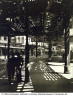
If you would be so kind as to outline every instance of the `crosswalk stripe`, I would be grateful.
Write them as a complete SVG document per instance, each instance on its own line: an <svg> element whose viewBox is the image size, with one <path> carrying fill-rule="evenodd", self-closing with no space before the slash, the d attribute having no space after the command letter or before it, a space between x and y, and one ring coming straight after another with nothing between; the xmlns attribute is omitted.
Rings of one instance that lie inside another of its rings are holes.
<svg viewBox="0 0 73 96"><path fill-rule="evenodd" d="M18 86L17 89L21 89L22 87L23 86Z"/></svg>
<svg viewBox="0 0 73 96"><path fill-rule="evenodd" d="M22 90L17 90L15 91L20 92Z"/></svg>
<svg viewBox="0 0 73 96"><path fill-rule="evenodd" d="M53 72L50 67L48 67L45 65L46 64L41 61L39 61L40 63L40 68L43 73L44 71L43 75L46 80L50 80L54 81L59 79L60 78L62 77L58 74L50 73L47 72Z"/></svg>
<svg viewBox="0 0 73 96"><path fill-rule="evenodd" d="M33 86L24 86L24 88L33 88Z"/></svg>
<svg viewBox="0 0 73 96"><path fill-rule="evenodd" d="M34 91L34 89L23 89L22 91L26 92L27 91Z"/></svg>

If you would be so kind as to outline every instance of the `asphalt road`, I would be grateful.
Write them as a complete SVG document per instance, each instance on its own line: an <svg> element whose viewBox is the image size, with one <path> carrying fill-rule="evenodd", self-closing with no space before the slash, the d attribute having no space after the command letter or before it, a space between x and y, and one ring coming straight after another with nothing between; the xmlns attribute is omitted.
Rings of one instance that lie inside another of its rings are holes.
<svg viewBox="0 0 73 96"><path fill-rule="evenodd" d="M45 62L46 62L46 59L44 58L38 58L33 61L35 61L32 66L30 74L31 75L32 83L33 83L35 92L71 92L72 90L70 82L71 81L65 78L59 74L55 72L54 73L54 69L53 71L49 66L47 66Z"/></svg>

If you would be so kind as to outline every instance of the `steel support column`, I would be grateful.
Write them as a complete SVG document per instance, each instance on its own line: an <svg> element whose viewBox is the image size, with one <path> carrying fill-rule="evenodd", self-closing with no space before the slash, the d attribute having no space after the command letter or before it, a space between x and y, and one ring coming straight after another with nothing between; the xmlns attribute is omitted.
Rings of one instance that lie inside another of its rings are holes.
<svg viewBox="0 0 73 96"><path fill-rule="evenodd" d="M6 58L6 43L5 45L5 60Z"/></svg>
<svg viewBox="0 0 73 96"><path fill-rule="evenodd" d="M36 38L36 58L37 56L37 36Z"/></svg>
<svg viewBox="0 0 73 96"><path fill-rule="evenodd" d="M26 41L25 54L25 82L29 82L29 69L28 71L29 63L28 65L29 61L29 50L28 37L29 32L28 27L29 29L28 18L28 10L27 5L25 10L26 12L25 22L26 26Z"/></svg>
<svg viewBox="0 0 73 96"><path fill-rule="evenodd" d="M52 35L49 35L49 53L48 51L49 57L49 61L51 61L51 56L52 52L51 47L52 49L51 38L50 36Z"/></svg>
<svg viewBox="0 0 73 96"><path fill-rule="evenodd" d="M28 37L28 33L26 36L26 41L25 54L25 82L29 82L29 69L28 71L29 64L28 66L29 60L29 50Z"/></svg>
<svg viewBox="0 0 73 96"><path fill-rule="evenodd" d="M9 54L10 50L10 36L8 36L8 60L9 62L10 52Z"/></svg>
<svg viewBox="0 0 73 96"><path fill-rule="evenodd" d="M64 73L69 73L69 69L70 61L70 50L69 46L70 48L69 41L69 18L66 18L65 16L64 21L64 25L65 29L64 27L65 39L65 60Z"/></svg>
<svg viewBox="0 0 73 96"><path fill-rule="evenodd" d="M64 73L69 73L69 68L68 68L70 64L70 54L69 41L69 28L65 28L65 62Z"/></svg>

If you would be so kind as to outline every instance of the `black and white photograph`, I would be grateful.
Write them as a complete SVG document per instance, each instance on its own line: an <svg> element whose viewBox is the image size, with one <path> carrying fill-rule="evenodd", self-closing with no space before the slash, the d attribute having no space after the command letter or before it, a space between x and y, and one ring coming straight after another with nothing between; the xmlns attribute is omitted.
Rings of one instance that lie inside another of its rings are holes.
<svg viewBox="0 0 73 96"><path fill-rule="evenodd" d="M40 95L40 94L45 95L45 93L50 96L55 95L67 95L67 93L73 93L73 0L0 0L0 93L4 94L4 92L7 96L7 93L16 93L16 94L20 93L20 95L27 93L33 94Z"/></svg>

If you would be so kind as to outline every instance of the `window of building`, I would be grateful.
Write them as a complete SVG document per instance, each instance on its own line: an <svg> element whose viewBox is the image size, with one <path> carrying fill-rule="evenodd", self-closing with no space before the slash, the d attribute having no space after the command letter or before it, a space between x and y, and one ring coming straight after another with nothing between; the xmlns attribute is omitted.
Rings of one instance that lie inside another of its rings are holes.
<svg viewBox="0 0 73 96"><path fill-rule="evenodd" d="M22 37L22 43L24 43L24 37Z"/></svg>
<svg viewBox="0 0 73 96"><path fill-rule="evenodd" d="M6 37L6 36L4 36L4 40L8 39Z"/></svg>
<svg viewBox="0 0 73 96"><path fill-rule="evenodd" d="M18 37L18 41L20 44L20 37Z"/></svg>
<svg viewBox="0 0 73 96"><path fill-rule="evenodd" d="M1 41L1 37L0 35L0 39Z"/></svg>

